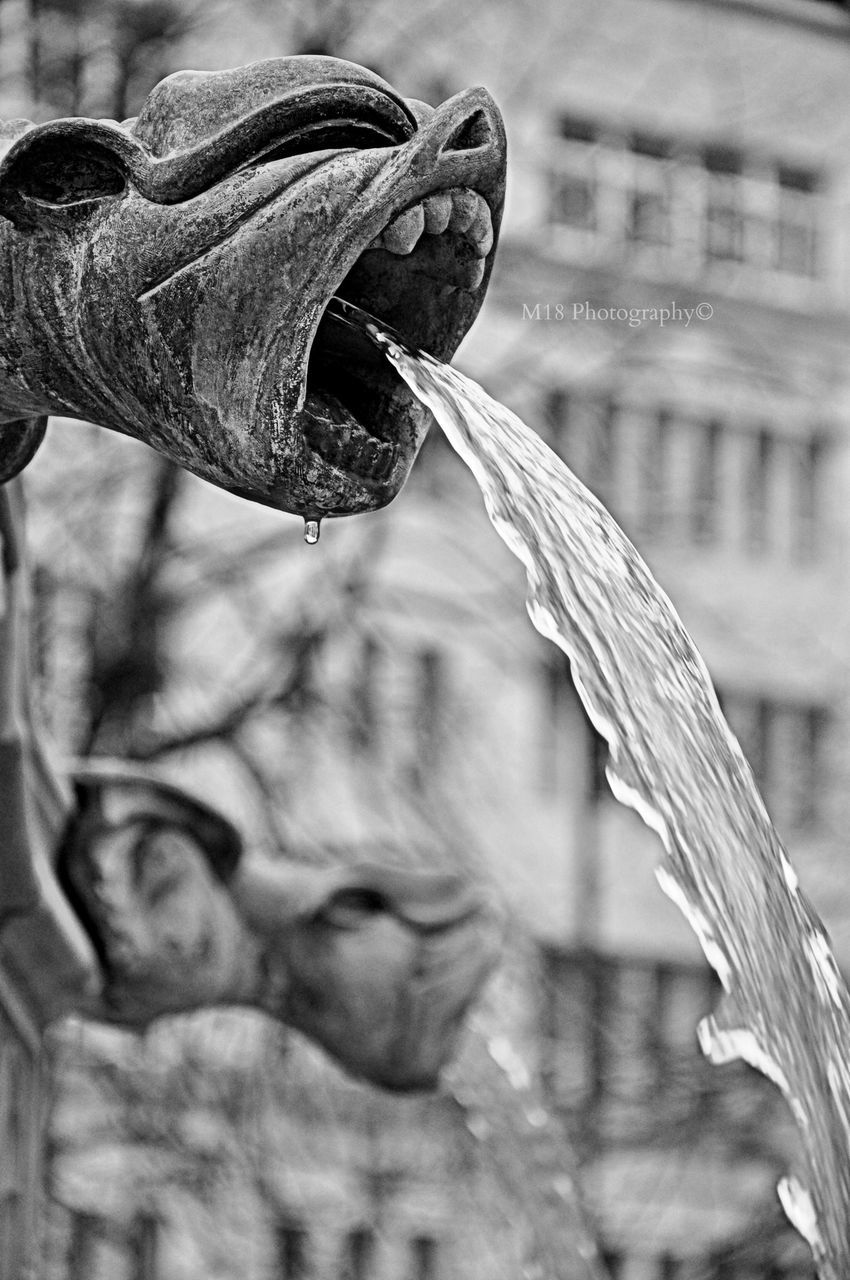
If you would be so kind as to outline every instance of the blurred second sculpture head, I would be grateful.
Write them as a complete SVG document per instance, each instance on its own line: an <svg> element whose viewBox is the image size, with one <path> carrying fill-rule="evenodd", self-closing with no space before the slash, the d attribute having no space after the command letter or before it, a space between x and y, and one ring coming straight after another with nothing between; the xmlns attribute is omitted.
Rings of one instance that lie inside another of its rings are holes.
<svg viewBox="0 0 850 1280"><path fill-rule="evenodd" d="M457 876L368 866L320 867L284 860L263 865L242 857L239 836L227 820L184 792L120 764L100 763L76 774L78 804L59 858L59 875L100 959L104 974L103 994L84 1012L121 1025L141 1028L158 1016L218 1004L253 1005L316 1040L350 1073L388 1089L406 1091L433 1087L455 1047L464 1017L494 964L502 930L491 903Z"/></svg>

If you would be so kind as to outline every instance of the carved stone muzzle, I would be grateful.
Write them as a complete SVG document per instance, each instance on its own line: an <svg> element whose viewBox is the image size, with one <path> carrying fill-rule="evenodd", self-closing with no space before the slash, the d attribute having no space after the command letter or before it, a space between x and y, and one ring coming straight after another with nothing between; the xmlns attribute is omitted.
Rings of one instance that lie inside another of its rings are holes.
<svg viewBox="0 0 850 1280"><path fill-rule="evenodd" d="M274 59L229 72L174 74L153 90L137 119L123 123L79 119L5 126L10 145L0 166L2 330L0 334L0 423L53 413L91 420L143 440L190 470L237 494L311 518L375 509L392 500L404 481L428 426L428 416L391 371L345 327L322 317L336 293L388 323L413 345L448 360L478 312L489 278L504 196L505 137L499 112L483 88L462 92L436 109L401 98L382 79L355 65L320 56ZM6 427L12 470L27 460L19 427Z"/></svg>

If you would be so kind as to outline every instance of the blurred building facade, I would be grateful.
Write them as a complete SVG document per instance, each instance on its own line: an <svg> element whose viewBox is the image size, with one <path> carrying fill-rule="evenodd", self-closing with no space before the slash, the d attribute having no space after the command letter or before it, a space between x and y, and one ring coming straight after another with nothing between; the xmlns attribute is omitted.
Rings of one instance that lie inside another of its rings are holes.
<svg viewBox="0 0 850 1280"><path fill-rule="evenodd" d="M649 562L702 650L779 829L846 966L850 963L850 897L842 871L848 741L847 494L850 399L843 357L850 328L850 243L845 216L850 175L850 19L841 6L806 0L544 0L464 9L451 38L424 39L398 87L423 98L484 82L504 108L511 146L509 207L489 301L458 362L537 429L607 504ZM521 933L540 953L521 997L490 994L490 1017L544 1091L548 1109L570 1132L611 1280L809 1280L811 1264L780 1218L773 1188L794 1157L794 1133L774 1092L743 1067L711 1068L699 1056L694 1028L717 994L693 936L653 879L661 846L607 791L604 747L582 714L561 655L538 638L524 617L524 577L487 525L475 486L434 437L406 491L390 510L367 521L372 577L361 628L329 648L321 675L326 701L310 704L279 768L289 839L303 846L415 848L420 859L463 862L501 885ZM323 1280L441 1280L533 1276L528 1223L502 1178L484 1173L467 1121L449 1095L402 1113L332 1077L324 1086L330 1109L316 1116L316 1061L273 1100L253 1108L256 1169L240 1168L239 1142L211 1120L220 1100L208 1097L182 1113L186 1137L176 1156L148 1124L135 1146L126 1116L109 1113L84 1061L68 1070L69 1094L54 1116L56 1210L50 1243L50 1275L175 1280L204 1275ZM172 635L178 699L188 700L199 663L196 638ZM244 35L237 52L199 44L188 65L225 64L268 53ZM555 1186L565 1153L555 1142L542 1178ZM208 759L197 770L221 799L219 765ZM317 556L355 534L326 529ZM551 1280L585 1274L565 1256ZM202 525L219 498L204 497Z"/></svg>
<svg viewBox="0 0 850 1280"><path fill-rule="evenodd" d="M75 1280L186 1280L197 1276L257 1280L432 1280L445 1276L511 1277L522 1273L521 1248L496 1177L479 1160L474 1137L458 1119L459 1103L449 1094L396 1100L342 1078L317 1052L296 1044L276 1053L260 1020L228 1013L210 1036L210 1024L197 1020L184 1036L154 1036L142 1050L124 1042L120 1090L109 1091L100 1051L75 1053L51 1131L64 1153L53 1165L52 1201L47 1218L45 1274ZM137 1091L128 1093L127 1078L134 1078ZM275 1063L275 1076L268 1071L270 1053Z"/></svg>

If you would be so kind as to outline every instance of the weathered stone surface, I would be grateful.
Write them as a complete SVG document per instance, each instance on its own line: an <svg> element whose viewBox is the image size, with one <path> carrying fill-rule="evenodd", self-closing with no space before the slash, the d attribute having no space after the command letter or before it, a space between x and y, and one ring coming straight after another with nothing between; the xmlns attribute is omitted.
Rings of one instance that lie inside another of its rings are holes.
<svg viewBox="0 0 850 1280"><path fill-rule="evenodd" d="M499 113L483 88L462 92L436 109L402 98L379 77L353 64L312 56L270 60L229 72L173 74L152 91L137 119L123 123L77 119L5 126L7 150L0 167L0 424L55 412L86 419L140 438L202 477L252 499L309 517L376 509L398 493L428 426L426 414L392 374L342 326L321 319L328 301L337 292L391 324L408 340L443 359L450 357L480 308L490 271L503 202L505 141ZM0 425L0 474L12 474L35 445L35 429Z"/></svg>
<svg viewBox="0 0 850 1280"><path fill-rule="evenodd" d="M462 92L437 109L404 99L364 68L326 58L298 56L215 74L181 72L156 87L134 121L60 120L37 126L18 120L0 127L0 480L14 478L36 451L49 413L85 419L139 438L190 470L234 493L313 519L377 509L399 492L427 428L426 414L353 328L322 316L336 293L361 306L440 359L450 357L479 309L491 267L504 193L505 139L499 114L485 90ZM458 879L367 868L320 870L283 863L262 870L241 859L240 837L218 816L156 778L131 775L124 766L78 771L74 801L49 765L30 706L25 638L27 590L16 485L0 490L5 615L0 616L0 739L15 767L0 768L0 806L21 817L2 851L9 914L0 943L0 962L41 975L32 999L40 1025L71 1008L134 1027L162 1014L218 1003L248 1003L306 1031L358 1076L400 1091L432 1085L495 955L499 930L490 907ZM58 847L64 897L51 866Z"/></svg>
<svg viewBox="0 0 850 1280"><path fill-rule="evenodd" d="M76 1008L110 1022L141 1027L160 1015L212 1004L234 1003L256 1007L312 1036L354 1075L397 1091L433 1087L456 1041L464 1015L493 964L501 933L497 916L481 895L458 877L369 866L324 868L284 861L263 865L243 858L239 834L224 818L178 789L125 765L100 761L75 775L78 808L61 852L59 871L65 888L99 955L105 976L101 994Z"/></svg>

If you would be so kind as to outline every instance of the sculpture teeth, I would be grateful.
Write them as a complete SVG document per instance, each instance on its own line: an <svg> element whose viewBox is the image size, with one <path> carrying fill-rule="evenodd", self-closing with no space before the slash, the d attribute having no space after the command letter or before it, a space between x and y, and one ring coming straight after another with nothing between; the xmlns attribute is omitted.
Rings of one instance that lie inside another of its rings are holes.
<svg viewBox="0 0 850 1280"><path fill-rule="evenodd" d="M423 204L419 204L399 214L385 230L383 234L384 246L389 252L400 255L407 255L414 249L424 231L425 221Z"/></svg>
<svg viewBox="0 0 850 1280"><path fill-rule="evenodd" d="M308 444L326 463L330 463L346 471L367 475L376 480L387 479L395 463L397 456L396 446L390 442L381 441L359 426L353 426L340 431L338 424L315 418L311 423L308 435Z"/></svg>
<svg viewBox="0 0 850 1280"><path fill-rule="evenodd" d="M451 192L445 191L427 197L423 202L424 218L424 229L427 234L438 235L445 231L449 224L453 206Z"/></svg>
<svg viewBox="0 0 850 1280"><path fill-rule="evenodd" d="M432 193L397 214L369 246L402 257L410 256L425 238L450 234L452 239L446 247L450 265L449 287L473 292L480 286L486 271L486 259L493 246L494 234L489 206L483 196L468 188L455 188ZM327 393L324 408L314 404L305 430L306 442L314 455L309 465L315 476L321 461L342 471L381 482L388 480L397 464L400 451L397 444L380 440L361 427L344 421L343 405L335 404L333 395ZM422 259L414 270L429 271L428 259ZM309 469L306 474L311 483L313 478Z"/></svg>
<svg viewBox="0 0 850 1280"><path fill-rule="evenodd" d="M467 188L458 188L433 194L397 215L377 238L371 242L369 248L382 248L396 256L406 256L412 253L424 235L439 235L448 230L462 235L471 247L476 258L484 259L492 248L493 240L492 220L488 204L481 195Z"/></svg>
<svg viewBox="0 0 850 1280"><path fill-rule="evenodd" d="M451 229L460 232L465 232L470 228L478 213L480 197L473 191L466 189L461 189L452 193L453 207L450 222Z"/></svg>

